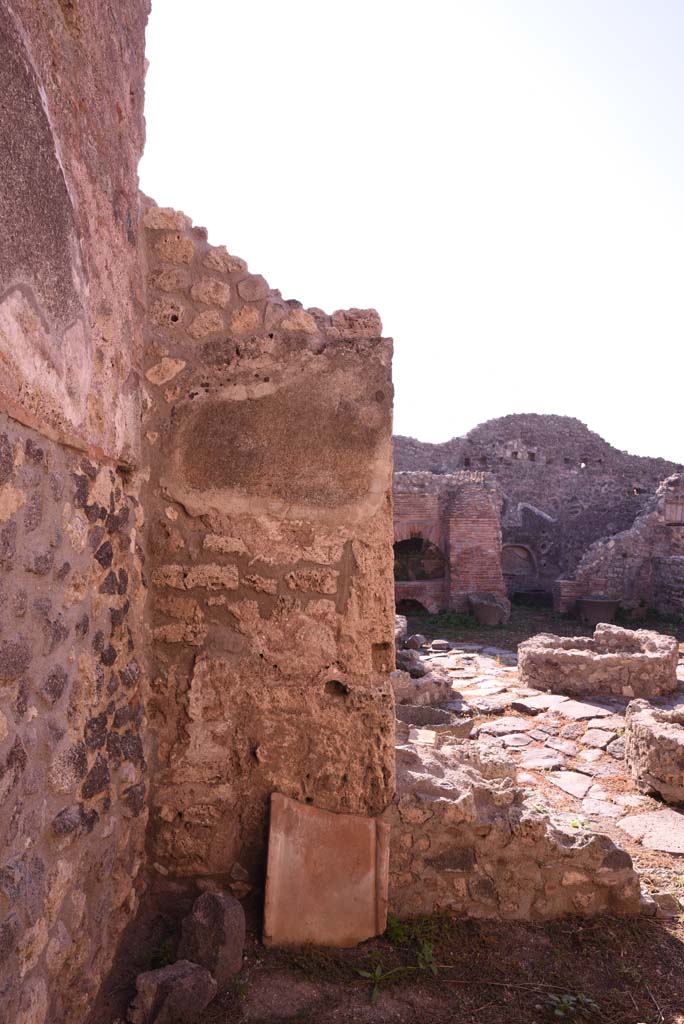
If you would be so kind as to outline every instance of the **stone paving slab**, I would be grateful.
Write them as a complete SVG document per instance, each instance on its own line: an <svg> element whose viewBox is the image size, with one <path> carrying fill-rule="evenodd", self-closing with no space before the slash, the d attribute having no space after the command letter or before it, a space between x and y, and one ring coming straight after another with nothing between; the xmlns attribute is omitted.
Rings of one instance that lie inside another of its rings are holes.
<svg viewBox="0 0 684 1024"><path fill-rule="evenodd" d="M615 715L611 715L610 717L598 718L593 718L588 722L587 727L589 729L597 728L602 729L607 729L615 731L625 728L625 719L623 716Z"/></svg>
<svg viewBox="0 0 684 1024"><path fill-rule="evenodd" d="M680 813L672 809L668 808L661 810L623 817L618 823L618 827L640 841L645 848L671 853L684 854L684 813Z"/></svg>
<svg viewBox="0 0 684 1024"><path fill-rule="evenodd" d="M561 695L547 694L540 694L537 696L527 697L527 696L516 699L515 704L515 710L521 711L522 713L537 714L542 711L555 710L562 704L569 703L569 699Z"/></svg>
<svg viewBox="0 0 684 1024"><path fill-rule="evenodd" d="M546 746L556 750L568 756L574 756L577 752L578 749L577 744L570 740L559 739L554 737L551 737L546 740Z"/></svg>
<svg viewBox="0 0 684 1024"><path fill-rule="evenodd" d="M605 800L591 797L588 797L582 800L582 811L589 817L601 817L617 819L623 815L623 809L609 800Z"/></svg>
<svg viewBox="0 0 684 1024"><path fill-rule="evenodd" d="M601 750L593 748L590 749L582 750L576 755L583 761L587 763L593 763L601 760L602 754Z"/></svg>
<svg viewBox="0 0 684 1024"><path fill-rule="evenodd" d="M595 718L609 717L613 715L613 711L593 703L568 699L562 705L558 707L558 713L565 717L580 720Z"/></svg>
<svg viewBox="0 0 684 1024"><path fill-rule="evenodd" d="M593 783L591 778L578 772L563 770L548 774L548 780L567 793L579 799L584 797Z"/></svg>
<svg viewBox="0 0 684 1024"><path fill-rule="evenodd" d="M596 728L586 730L581 741L584 745L603 750L606 746L618 737L615 731L608 731Z"/></svg>
<svg viewBox="0 0 684 1024"><path fill-rule="evenodd" d="M521 753L518 763L521 768L529 770L547 770L552 771L561 768L565 762L565 759L557 753L544 749L535 748L526 750Z"/></svg>
<svg viewBox="0 0 684 1024"><path fill-rule="evenodd" d="M477 735L486 734L497 736L501 736L512 733L523 732L533 728L533 724L521 718L511 716L498 719L491 722L487 722L479 726L477 730Z"/></svg>
<svg viewBox="0 0 684 1024"><path fill-rule="evenodd" d="M503 737L503 742L505 746L514 748L516 747L520 748L528 746L532 741L531 737L522 732L508 734Z"/></svg>

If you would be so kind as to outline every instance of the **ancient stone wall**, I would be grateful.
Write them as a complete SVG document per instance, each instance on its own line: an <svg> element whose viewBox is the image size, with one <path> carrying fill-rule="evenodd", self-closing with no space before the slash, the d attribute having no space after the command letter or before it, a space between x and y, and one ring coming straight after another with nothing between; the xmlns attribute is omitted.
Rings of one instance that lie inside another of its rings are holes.
<svg viewBox="0 0 684 1024"><path fill-rule="evenodd" d="M477 748L471 741L456 742L439 747L411 741L397 748L397 795L382 819L391 826L389 878L389 911L402 919L428 914L449 913L464 917L540 920L562 917L638 913L640 885L628 854L606 836L594 833L580 835L566 823L550 822L548 815L525 805L513 762L506 755Z"/></svg>
<svg viewBox="0 0 684 1024"><path fill-rule="evenodd" d="M0 2L0 92L3 109L0 125L0 945L0 1002L3 1018L16 1024L82 1020L112 959L121 931L137 908L136 881L142 861L146 799L143 701L144 661L140 640L142 552L139 543L141 520L136 470L139 447L139 354L141 346L142 308L136 168L143 142L143 50L147 0L60 2Z"/></svg>
<svg viewBox="0 0 684 1024"><path fill-rule="evenodd" d="M237 257L207 243L206 234L183 215L150 205L146 213L150 310L146 359L148 390L144 422L152 473L145 499L148 516L154 663L150 712L156 746L151 838L152 859L161 875L222 877L239 893L262 876L267 801L273 790L329 810L379 813L391 798L394 784L393 703L387 675L394 665L391 565L391 348L374 311L339 311L330 316L285 300Z"/></svg>
<svg viewBox="0 0 684 1024"><path fill-rule="evenodd" d="M684 477L675 475L662 482L655 495L630 529L598 541L589 548L573 573L558 581L555 591L556 607L562 612L573 612L578 598L584 595L601 594L619 601L622 608L637 614L651 608L663 615L684 615L684 591L681 585L684 580Z"/></svg>
<svg viewBox="0 0 684 1024"><path fill-rule="evenodd" d="M663 478L681 468L665 460L636 457L617 450L570 416L510 415L480 425L463 437L435 446L404 437L394 437L395 471L428 471L444 475L465 469L485 471L497 481L503 500L502 515L505 572L510 593L540 589L549 591L557 577L570 575L589 546L598 539L629 528L646 506Z"/></svg>
<svg viewBox="0 0 684 1024"><path fill-rule="evenodd" d="M506 593L501 562L501 526L499 516L500 500L491 480L481 472L463 470L460 474L440 475L423 472L395 472L393 487L394 501L394 531L395 545L410 538L422 538L434 545L444 554L444 574L442 579L406 580L395 578L395 597L397 604L407 601L417 601L432 613L449 609L461 612L469 612L468 594L487 592L504 598Z"/></svg>

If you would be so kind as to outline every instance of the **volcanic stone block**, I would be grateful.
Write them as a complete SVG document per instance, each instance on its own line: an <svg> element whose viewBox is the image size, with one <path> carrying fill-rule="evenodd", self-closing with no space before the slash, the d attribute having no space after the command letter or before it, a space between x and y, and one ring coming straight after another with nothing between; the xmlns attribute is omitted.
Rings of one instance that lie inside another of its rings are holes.
<svg viewBox="0 0 684 1024"><path fill-rule="evenodd" d="M129 1024L192 1024L216 995L216 983L207 969L186 960L180 960L171 965L139 975L136 980L137 995L128 1013Z"/></svg>
<svg viewBox="0 0 684 1024"><path fill-rule="evenodd" d="M209 970L220 988L224 987L241 968L245 934L245 916L241 904L228 893L206 892L194 902L192 912L182 921L182 936L178 951L179 957L201 965Z"/></svg>
<svg viewBox="0 0 684 1024"><path fill-rule="evenodd" d="M314 945L348 948L383 932L386 926L389 858L389 826L373 819L355 815L336 814L301 804L278 793L272 793L263 940L266 946Z"/></svg>

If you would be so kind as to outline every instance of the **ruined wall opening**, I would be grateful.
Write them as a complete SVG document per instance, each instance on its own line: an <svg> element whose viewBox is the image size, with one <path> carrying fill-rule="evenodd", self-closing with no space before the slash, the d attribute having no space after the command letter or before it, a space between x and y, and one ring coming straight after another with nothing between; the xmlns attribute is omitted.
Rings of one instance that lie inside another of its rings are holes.
<svg viewBox="0 0 684 1024"><path fill-rule="evenodd" d="M394 580L404 582L441 579L446 575L446 563L444 555L435 544L418 536L394 543Z"/></svg>
<svg viewBox="0 0 684 1024"><path fill-rule="evenodd" d="M397 614L409 617L414 616L420 616L429 614L428 609L420 601L413 599L401 599L396 604L396 610Z"/></svg>

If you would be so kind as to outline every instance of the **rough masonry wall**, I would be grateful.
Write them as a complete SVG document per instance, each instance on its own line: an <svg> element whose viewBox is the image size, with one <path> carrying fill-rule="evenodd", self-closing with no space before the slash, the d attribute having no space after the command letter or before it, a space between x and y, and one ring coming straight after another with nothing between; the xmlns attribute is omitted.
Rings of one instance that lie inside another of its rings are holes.
<svg viewBox="0 0 684 1024"><path fill-rule="evenodd" d="M152 471L147 497L155 661L150 709L155 742L151 853L157 872L174 876L213 876L228 881L239 894L262 877L268 798L273 790L326 809L378 814L392 797L394 782L394 714L387 673L393 668L391 477L391 348L374 311L340 311L330 316L288 301L222 247L212 247L183 214L150 206L147 213L150 308L146 360L149 397L144 421Z"/></svg>
<svg viewBox="0 0 684 1024"><path fill-rule="evenodd" d="M598 541L589 548L573 573L559 581L555 589L556 605L561 612L574 611L577 599L584 595L601 594L619 601L622 608L638 613L650 608L663 615L684 615L684 591L681 585L684 580L684 478L677 474L663 481L645 510L630 529Z"/></svg>
<svg viewBox="0 0 684 1024"><path fill-rule="evenodd" d="M661 459L642 458L618 451L579 421L566 416L511 415L482 424L463 437L441 444L426 444L407 437L394 437L395 471L428 470L442 475L465 469L484 471L494 476L503 498L502 519L505 564L508 544L529 553L528 572L516 573L514 556L508 581L510 591L540 588L550 590L554 579L572 573L587 548L596 540L629 528L654 494L661 480L681 467Z"/></svg>
<svg viewBox="0 0 684 1024"><path fill-rule="evenodd" d="M0 0L0 225L0 740L0 1002L3 1018L18 1024L84 1020L124 926L136 910L136 876L141 865L145 822L145 761L141 695L144 663L140 649L141 581L140 516L134 467L139 445L139 378L136 370L141 341L142 306L136 169L143 142L142 113L146 0L42 2Z"/></svg>

